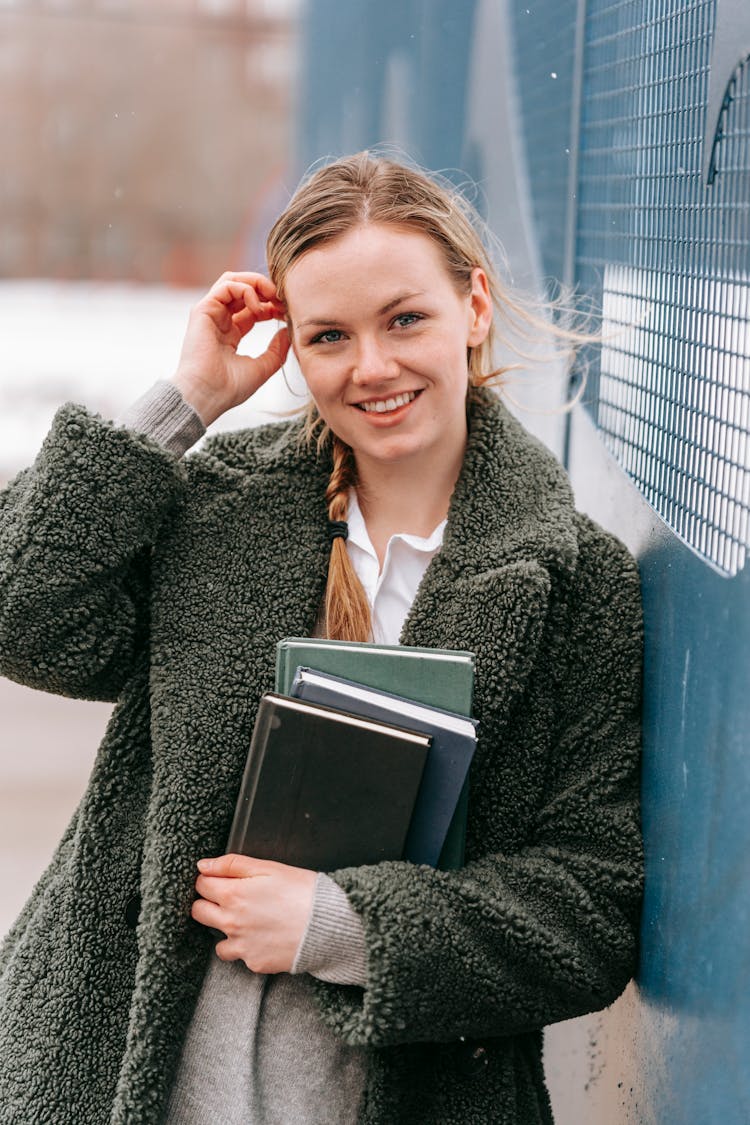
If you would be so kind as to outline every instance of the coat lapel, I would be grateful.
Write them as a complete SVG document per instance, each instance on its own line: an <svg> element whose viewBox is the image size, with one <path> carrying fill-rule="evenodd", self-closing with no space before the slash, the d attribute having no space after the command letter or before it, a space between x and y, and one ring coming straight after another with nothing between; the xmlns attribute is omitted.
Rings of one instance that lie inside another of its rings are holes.
<svg viewBox="0 0 750 1125"><path fill-rule="evenodd" d="M578 551L571 492L566 476L551 454L525 431L493 393L475 392L469 411L469 439L462 473L452 499L442 551L433 561L421 585L402 635L402 643L469 650L476 655L475 714L479 720L488 704L501 723L508 716L531 671L545 623L552 574L572 570Z"/></svg>

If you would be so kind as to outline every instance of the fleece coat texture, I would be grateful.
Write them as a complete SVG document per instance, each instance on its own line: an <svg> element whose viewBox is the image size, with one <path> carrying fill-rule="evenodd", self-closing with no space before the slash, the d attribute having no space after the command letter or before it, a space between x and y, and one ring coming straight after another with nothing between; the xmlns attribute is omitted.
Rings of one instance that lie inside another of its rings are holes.
<svg viewBox="0 0 750 1125"><path fill-rule="evenodd" d="M260 695L273 688L275 645L282 636L312 634L323 598L329 549L324 494L330 468L327 457L299 450L297 422L218 436L183 463L156 443L71 405L61 408L37 460L0 494L0 672L30 686L75 697L117 701L88 786L48 869L3 945L0 963L0 1122L4 1125L158 1125L211 948L211 935L189 918L198 857L222 853ZM361 987L314 982L321 1017L346 1042L367 1046L368 1064L361 1125L535 1125L552 1121L541 1065L542 1026L602 1007L616 998L634 971L641 888L638 779L641 636L639 588L635 565L621 544L574 510L569 485L558 464L487 391L474 396L465 463L451 503L443 548L427 570L402 633L403 644L468 649L476 654L475 711L481 730L472 771L466 866L450 873L398 861L341 870L333 875L363 919L369 982Z"/></svg>

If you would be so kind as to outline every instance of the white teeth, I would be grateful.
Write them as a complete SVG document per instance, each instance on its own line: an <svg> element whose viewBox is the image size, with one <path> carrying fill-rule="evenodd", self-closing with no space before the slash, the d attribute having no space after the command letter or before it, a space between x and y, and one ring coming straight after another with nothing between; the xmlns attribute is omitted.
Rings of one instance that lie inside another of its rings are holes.
<svg viewBox="0 0 750 1125"><path fill-rule="evenodd" d="M386 400L381 400L359 403L358 406L366 412L372 412L383 413L392 411L414 400L416 396L416 392L407 392Z"/></svg>

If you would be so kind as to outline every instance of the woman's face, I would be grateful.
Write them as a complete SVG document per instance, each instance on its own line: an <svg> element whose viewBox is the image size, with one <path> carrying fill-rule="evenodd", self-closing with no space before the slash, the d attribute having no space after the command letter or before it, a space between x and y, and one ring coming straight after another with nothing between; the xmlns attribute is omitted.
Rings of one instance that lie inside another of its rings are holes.
<svg viewBox="0 0 750 1125"><path fill-rule="evenodd" d="M492 310L485 273L480 269L473 270L471 293L459 295L446 269L439 248L428 236L392 225L367 224L301 256L288 271L285 286L294 350L320 414L333 431L352 448L361 467L404 461L414 468L434 457L461 457L466 439L467 347L479 345L489 332Z"/></svg>

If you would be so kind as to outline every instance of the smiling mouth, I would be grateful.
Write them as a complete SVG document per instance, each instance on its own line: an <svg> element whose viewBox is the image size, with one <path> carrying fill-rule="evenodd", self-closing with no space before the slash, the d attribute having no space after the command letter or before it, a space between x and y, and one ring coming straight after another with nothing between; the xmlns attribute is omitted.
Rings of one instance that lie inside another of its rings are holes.
<svg viewBox="0 0 750 1125"><path fill-rule="evenodd" d="M358 409L368 413L388 413L407 405L415 399L420 392L414 391L410 391L385 399L368 401L355 404Z"/></svg>

